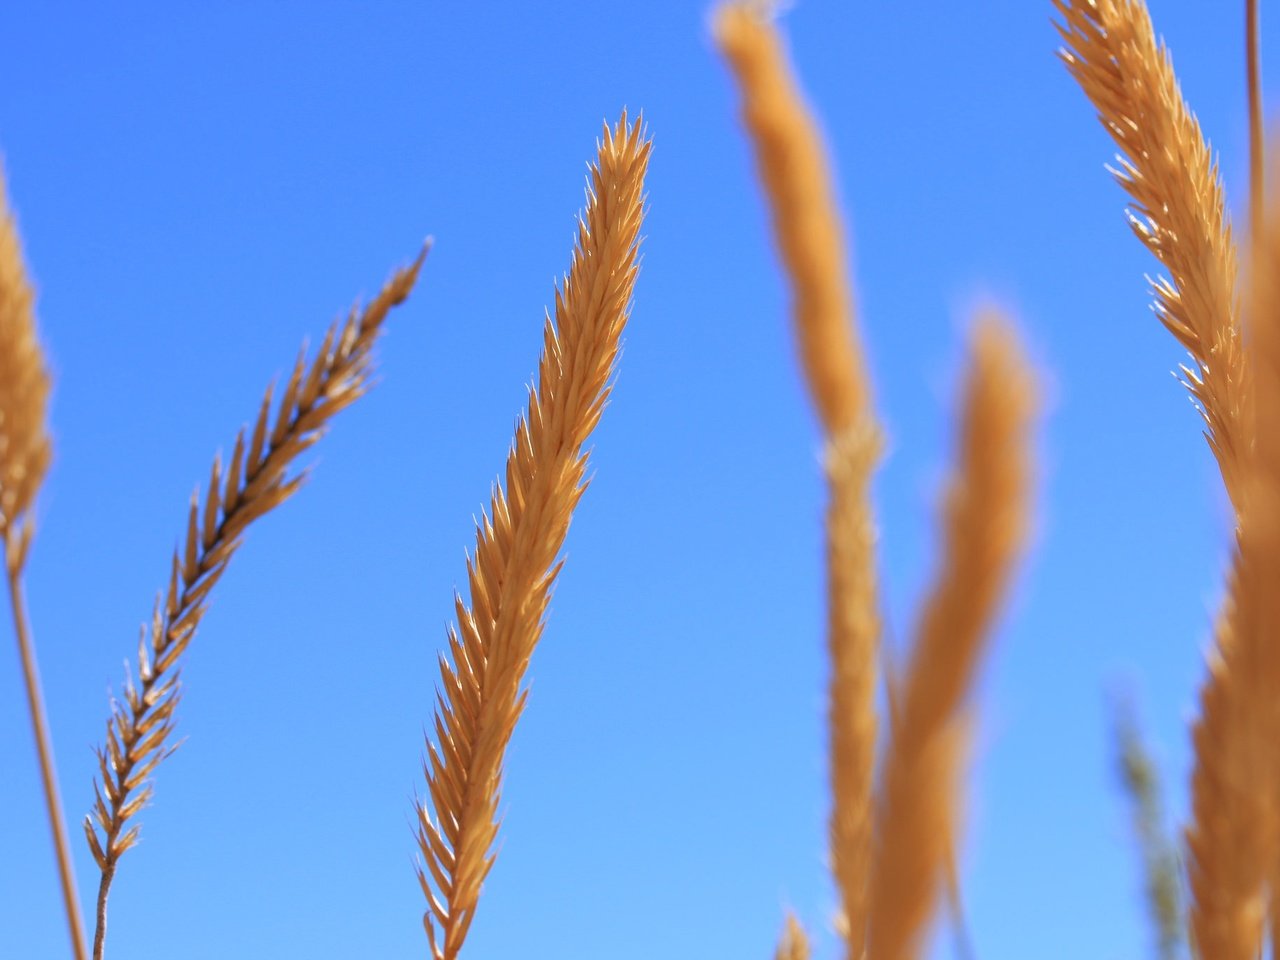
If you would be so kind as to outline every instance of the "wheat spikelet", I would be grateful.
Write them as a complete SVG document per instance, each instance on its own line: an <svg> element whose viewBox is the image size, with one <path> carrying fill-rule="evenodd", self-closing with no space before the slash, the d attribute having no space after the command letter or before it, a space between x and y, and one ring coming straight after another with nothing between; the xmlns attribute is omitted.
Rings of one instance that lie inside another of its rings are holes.
<svg viewBox="0 0 1280 960"><path fill-rule="evenodd" d="M977 325L963 407L959 461L945 505L943 554L940 573L927 601L908 668L896 692L894 719L882 771L877 811L877 836L872 878L868 960L905 960L918 954L920 938L931 913L951 845L965 727L961 705L1025 534L1030 497L1030 422L1034 406L1032 380L1013 335L996 314L988 313Z"/></svg>
<svg viewBox="0 0 1280 960"><path fill-rule="evenodd" d="M1217 625L1217 648L1210 660L1210 674L1201 695L1201 714L1193 734L1196 761L1192 779L1192 821L1188 829L1191 924L1196 946L1204 960L1230 960L1256 957L1261 948L1267 876L1280 858L1280 825L1277 821L1278 781L1274 746L1280 736L1280 645L1280 597L1274 587L1280 567L1280 438L1270 429L1259 431L1250 464L1226 600ZM1280 420L1280 204L1271 203L1261 224L1254 224L1246 332L1253 364L1257 423L1273 428Z"/></svg>
<svg viewBox="0 0 1280 960"><path fill-rule="evenodd" d="M759 171L772 212L774 231L792 285L794 324L806 377L827 438L824 457L829 493L826 522L828 643L832 666L829 695L830 773L833 798L830 831L832 873L839 891L847 957L860 960L864 947L872 828L871 801L877 731L875 696L880 628L875 557L876 530L868 490L881 450L880 431L870 410L868 378L855 331L855 301L846 265L847 255L828 165L816 123L804 103L777 32L758 4L732 3L718 9L714 32L741 89L744 121L755 148Z"/></svg>
<svg viewBox="0 0 1280 960"><path fill-rule="evenodd" d="M477 528L475 555L467 563L471 607L455 596L457 629L449 632L449 657L441 656L434 731L424 768L430 799L418 804L419 881L428 904L423 920L433 958L451 960L458 954L474 916L482 883L492 865L504 751L524 705L523 674L542 631L544 615L571 514L585 487L587 456L582 447L603 411L634 286L643 202L643 182L651 147L638 122L629 126L625 112L615 128L604 130L568 276L555 299L555 321L547 318L537 388L530 390L527 413L519 422L506 467L505 487L495 486L489 511Z"/></svg>
<svg viewBox="0 0 1280 960"><path fill-rule="evenodd" d="M0 168L0 539L3 545L13 621L19 648L31 724L39 762L46 811L54 842L64 906L75 958L85 960L83 927L68 836L62 807L34 643L27 619L21 577L34 528L30 512L52 455L46 427L47 405L51 382L36 335L32 291L23 261L17 227L8 205L5 177Z"/></svg>
<svg viewBox="0 0 1280 960"><path fill-rule="evenodd" d="M32 291L23 262L16 224L8 207L3 173L0 169L0 536L4 540L7 570L16 577L24 565L32 524L28 514L52 456L46 424L50 380L44 357L36 337Z"/></svg>
<svg viewBox="0 0 1280 960"><path fill-rule="evenodd" d="M810 948L808 940L803 928L794 915L789 913L786 918L784 929L775 952L775 960L809 960L810 954Z"/></svg>
<svg viewBox="0 0 1280 960"><path fill-rule="evenodd" d="M1219 173L1198 123L1181 96L1167 49L1156 38L1143 0L1053 0L1066 22L1057 26L1066 43L1062 58L1098 111L1099 118L1122 151L1115 176L1134 201L1128 218L1135 234L1171 275L1152 282L1157 316L1191 354L1193 367L1181 369L1186 383L1207 424L1207 435L1237 515L1241 510L1242 474L1253 434L1247 366L1243 356L1236 293L1236 253Z"/></svg>
<svg viewBox="0 0 1280 960"><path fill-rule="evenodd" d="M858 422L867 404L867 379L851 325L855 312L853 292L848 278L846 242L834 200L835 190L817 124L806 107L775 28L761 13L762 3L728 3L717 10L714 22L715 38L735 74L743 99L743 120L754 143L759 174L771 204L775 237L785 266L792 279L795 325L802 360L821 420L829 435L836 435Z"/></svg>
<svg viewBox="0 0 1280 960"><path fill-rule="evenodd" d="M287 476L292 461L320 439L333 416L363 395L371 385L372 350L389 310L407 299L427 251L425 247L415 262L397 273L362 311L353 310L343 323L331 326L310 365L301 351L280 400L275 420L271 421L272 388L267 388L252 433L239 432L227 467L215 458L203 503L197 490L190 503L184 547L172 557L167 590L155 605L151 622L143 627L138 645L137 684L127 678L122 702L112 702L105 746L96 750L101 781L95 778L95 802L83 828L100 873L93 960L101 960L104 948L107 896L121 856L137 842L139 827L129 822L152 796L151 774L175 748L169 742L179 698L180 661L206 609L209 594L224 572L250 524L289 498L305 480L305 473Z"/></svg>
<svg viewBox="0 0 1280 960"><path fill-rule="evenodd" d="M1182 909L1180 871L1177 853L1166 834L1160 785L1155 763L1143 739L1131 704L1121 700L1115 707L1115 737L1118 749L1118 766L1122 784L1130 800L1133 832L1141 855L1148 914L1155 937L1158 960L1176 960L1181 954L1185 925Z"/></svg>

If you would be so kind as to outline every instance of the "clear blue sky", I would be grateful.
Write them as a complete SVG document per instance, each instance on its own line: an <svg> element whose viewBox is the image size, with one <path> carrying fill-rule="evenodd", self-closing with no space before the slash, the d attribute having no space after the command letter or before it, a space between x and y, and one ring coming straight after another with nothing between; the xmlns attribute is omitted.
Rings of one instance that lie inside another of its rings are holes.
<svg viewBox="0 0 1280 960"><path fill-rule="evenodd" d="M313 480L296 500L254 528L223 582L188 659L178 754L161 768L139 847L124 859L112 899L110 951L116 959L425 956L409 818L452 593L537 361L544 306L567 263L588 160L603 121L642 108L654 138L643 266L615 395L594 440L594 481L574 521L524 717L510 751L500 851L468 943L467 957L768 957L786 907L795 908L831 958L833 895L824 865L826 800L819 436L794 362L783 287L729 79L708 38L706 3L698 3L494 4L435 3L11 4L0 14L0 140L55 371L56 462L42 498L27 584L86 910L97 874L78 834L108 703L166 572L189 494L299 345L437 236L413 300L391 318L378 387L317 447ZM1049 0L903 6L802 0L784 25L832 145L853 233L864 330L892 449L876 486L891 641L907 638L934 548L934 502L946 464L967 307L987 292L1014 306L1048 382L1036 542L983 677L963 873L969 923L980 958L1143 957L1148 945L1125 810L1114 783L1106 691L1134 684L1179 816L1185 811L1188 734L1224 558L1225 501L1195 413L1169 372L1185 357L1151 315L1143 275L1156 267L1124 226L1122 194L1102 169L1115 151L1056 57ZM68 955L13 643L0 658L0 755L5 765L0 893L0 957L40 960ZM1246 181L1241 6L1151 0L1189 98L1219 151L1234 210ZM1269 16L1264 48L1280 71L1280 39Z"/></svg>

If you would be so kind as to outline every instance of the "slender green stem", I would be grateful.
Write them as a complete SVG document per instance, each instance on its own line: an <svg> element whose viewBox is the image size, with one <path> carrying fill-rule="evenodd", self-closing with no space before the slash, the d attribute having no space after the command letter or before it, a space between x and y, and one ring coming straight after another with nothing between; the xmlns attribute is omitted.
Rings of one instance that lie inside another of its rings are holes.
<svg viewBox="0 0 1280 960"><path fill-rule="evenodd" d="M1259 0L1246 0L1246 70L1249 123L1250 187L1250 211L1251 221L1255 226L1261 222L1263 207L1265 166L1264 161L1264 138L1261 93L1259 38Z"/></svg>
<svg viewBox="0 0 1280 960"><path fill-rule="evenodd" d="M86 960L84 933L67 833L58 789L51 742L43 700L34 648L30 635L19 571L9 571L8 580L14 626L21 657L32 728L36 743L47 813L55 845L61 884L69 931L76 960Z"/></svg>

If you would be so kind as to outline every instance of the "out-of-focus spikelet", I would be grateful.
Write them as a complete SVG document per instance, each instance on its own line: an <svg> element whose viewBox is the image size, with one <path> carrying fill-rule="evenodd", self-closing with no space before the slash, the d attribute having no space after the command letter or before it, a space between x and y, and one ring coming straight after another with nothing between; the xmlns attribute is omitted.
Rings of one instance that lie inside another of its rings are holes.
<svg viewBox="0 0 1280 960"><path fill-rule="evenodd" d="M806 378L826 437L824 458L829 490L826 524L828 616L828 644L832 667L829 696L830 772L833 801L830 828L831 859L849 960L860 960L864 951L872 826L872 787L878 726L875 707L880 631L875 554L876 533L869 488L881 451L880 430L870 409L868 377L855 329L855 304L844 237L825 151L815 121L804 102L777 31L759 2L722 5L714 21L715 34L741 89L744 122L755 149L758 170L771 209L775 236L792 285L794 325Z"/></svg>
<svg viewBox="0 0 1280 960"><path fill-rule="evenodd" d="M810 950L808 939L803 928L794 915L789 913L786 918L785 925L775 952L775 960L809 960Z"/></svg>
<svg viewBox="0 0 1280 960"><path fill-rule="evenodd" d="M1206 960L1249 960L1259 954L1265 913L1265 884L1280 855L1280 823L1276 817L1280 790L1275 745L1280 738L1280 643L1280 593L1274 588L1280 567L1280 439L1273 427L1280 422L1280 203L1270 203L1262 223L1254 225L1245 328L1253 367L1257 424L1269 426L1258 433L1244 478L1243 503L1226 600L1218 619L1216 650L1211 654L1209 676L1201 695L1201 714L1194 731L1195 765L1192 780L1192 821L1188 831L1191 927L1198 952Z"/></svg>
<svg viewBox="0 0 1280 960"><path fill-rule="evenodd" d="M962 704L1026 534L1031 498L1031 423L1035 407L1033 379L1010 329L997 314L987 313L977 322L962 410L959 461L945 504L941 568L925 606L911 658L899 688L878 798L876 847L870 886L871 903L867 960L907 960L918 955L920 940L931 914L952 843L966 726Z"/></svg>
<svg viewBox="0 0 1280 960"><path fill-rule="evenodd" d="M105 746L97 750L100 781L95 778L95 802L83 828L100 874L93 956L100 960L104 949L107 897L121 856L137 842L139 827L129 822L153 795L150 779L157 766L175 749L170 743L179 696L180 662L206 610L209 594L224 572L250 524L289 498L305 480L305 473L287 476L292 462L321 438L333 417L368 391L373 367L373 348L389 311L409 296L426 253L426 246L415 261L397 273L362 311L352 310L344 322L332 325L310 365L301 351L272 420L272 388L267 388L252 432L238 434L228 466L215 458L203 503L197 489L189 506L183 549L174 551L166 590L155 606L151 621L143 627L138 646L137 683L127 678L122 702L112 702Z"/></svg>
<svg viewBox="0 0 1280 960"><path fill-rule="evenodd" d="M32 291L23 261L17 227L8 205L5 177L0 168L0 543L3 547L14 626L19 649L32 728L39 762L46 810L54 840L65 910L74 954L77 960L85 958L83 926L67 829L60 796L34 641L27 620L21 578L35 524L30 512L52 455L46 424L50 379L36 335Z"/></svg>
<svg viewBox="0 0 1280 960"><path fill-rule="evenodd" d="M524 704L523 675L542 632L546 608L572 512L585 488L587 456L582 447L602 413L633 291L643 207L643 184L651 147L638 122L629 126L625 112L617 127L604 130L568 276L556 296L554 321L547 317L537 388L530 390L527 413L519 422L506 467L505 486L495 486L489 511L477 528L475 555L467 563L471 606L455 596L458 627L449 633L449 657L441 656L434 729L425 769L430 798L418 804L419 881L428 904L423 923L436 960L456 958L475 914L481 886L493 863L504 752Z"/></svg>
<svg viewBox="0 0 1280 960"><path fill-rule="evenodd" d="M1134 201L1129 223L1140 240L1170 273L1153 282L1156 314L1192 356L1194 369L1183 367L1184 380L1206 421L1208 438L1237 514L1241 511L1242 475L1253 435L1251 396L1242 344L1236 293L1237 258L1219 173L1197 121L1182 98L1167 49L1157 40L1143 0L1052 0L1065 20L1057 26L1067 45L1061 55L1122 152L1115 175Z"/></svg>
<svg viewBox="0 0 1280 960"><path fill-rule="evenodd" d="M37 340L33 307L33 294L24 264L16 225L8 205L4 176L0 169L0 536L4 540L7 569L14 575L23 567L32 529L29 513L51 458L51 446L46 427L50 380L44 356Z"/></svg>
<svg viewBox="0 0 1280 960"><path fill-rule="evenodd" d="M719 7L714 20L715 36L736 77L743 96L743 120L755 147L758 172L770 202L776 240L785 266L791 278L797 336L807 379L820 417L828 435L839 435L863 417L867 402L867 377L851 324L855 316L854 296L848 273L846 238L837 210L831 173L816 121L806 107L774 24L763 15L761 3L735 2Z"/></svg>

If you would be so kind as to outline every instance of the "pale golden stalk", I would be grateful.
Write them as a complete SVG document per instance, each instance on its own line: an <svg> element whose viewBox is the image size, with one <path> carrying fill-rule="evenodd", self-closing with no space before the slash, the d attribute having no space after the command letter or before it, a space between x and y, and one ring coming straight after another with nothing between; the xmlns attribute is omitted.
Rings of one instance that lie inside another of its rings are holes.
<svg viewBox="0 0 1280 960"><path fill-rule="evenodd" d="M34 528L31 510L52 455L46 424L50 381L46 363L36 336L32 291L24 264L17 228L8 206L4 174L0 169L0 535L3 545L12 616L21 660L31 726L36 746L47 816L53 838L65 913L75 958L85 960L85 941L73 864L57 779L51 736L44 704L35 648L27 618L21 577Z"/></svg>
<svg viewBox="0 0 1280 960"><path fill-rule="evenodd" d="M1035 406L1032 375L1009 327L990 311L977 323L963 403L959 460L945 503L942 565L926 603L909 664L897 688L894 720L882 769L877 811L877 839L870 885L871 902L867 960L905 960L916 957L942 881L952 843L965 731L963 703L1026 534L1031 497L1031 422Z"/></svg>
<svg viewBox="0 0 1280 960"><path fill-rule="evenodd" d="M775 960L809 960L810 954L810 948L808 940L803 928L793 914L788 913L784 929L775 952Z"/></svg>
<svg viewBox="0 0 1280 960"><path fill-rule="evenodd" d="M455 596L458 627L449 631L450 656L440 659L442 687L437 694L433 740L427 741L429 759L424 765L430 798L418 804L418 841L423 861L417 875L429 907L423 919L433 958L451 960L458 955L474 916L483 881L492 865L505 748L524 705L523 675L542 632L546 607L573 509L585 489L587 460L583 445L602 414L633 292L644 198L643 183L651 147L638 122L629 126L625 112L615 128L604 130L568 276L555 298L555 321L547 318L538 378L507 459L505 485L495 487L489 511L477 528L475 555L467 563L471 607Z"/></svg>
<svg viewBox="0 0 1280 960"><path fill-rule="evenodd" d="M1280 858L1279 788L1274 745L1280 741L1280 644L1280 596L1274 587L1280 570L1280 436L1269 428L1258 433L1248 473L1227 598L1218 622L1217 646L1202 695L1201 716L1194 731L1195 765L1192 781L1192 822L1187 833L1190 850L1191 927L1202 960L1251 960L1261 950L1267 876ZM1262 222L1254 225L1247 316L1258 424L1280 424L1280 203L1268 203Z"/></svg>
<svg viewBox="0 0 1280 960"><path fill-rule="evenodd" d="M121 856L137 842L139 827L128 823L152 796L151 774L176 747L169 744L179 697L180 662L206 610L210 591L221 577L250 524L289 498L305 480L306 473L287 476L293 460L321 439L333 417L368 391L373 368L373 348L389 311L408 297L427 251L426 246L413 263L398 271L363 311L352 310L344 322L331 325L314 360L308 366L304 346L285 388L273 423L271 417L272 387L268 387L252 432L239 431L228 467L215 458L203 504L197 490L190 503L184 547L171 558L168 588L155 605L151 622L143 627L138 646L138 684L126 678L123 703L112 701L105 746L97 750L101 783L95 778L95 800L91 816L85 818L84 831L100 872L93 957L102 960L105 943L107 898Z"/></svg>
<svg viewBox="0 0 1280 960"><path fill-rule="evenodd" d="M1182 368L1185 382L1208 424L1207 436L1237 515L1241 512L1242 473L1254 431L1247 366L1243 355L1236 289L1236 250L1226 210L1221 179L1197 121L1182 98L1167 49L1156 38L1143 0L1052 0L1065 20L1057 26L1066 43L1062 58L1098 111L1099 118L1122 152L1115 176L1134 200L1129 219L1135 234L1170 274L1152 282L1157 316L1192 356L1192 368Z"/></svg>
<svg viewBox="0 0 1280 960"><path fill-rule="evenodd" d="M795 329L806 377L826 436L825 463L829 489L826 528L828 615L828 645L833 667L829 692L830 772L833 800L830 828L831 866L840 897L847 958L861 960L867 924L867 878L870 865L873 784L877 727L875 699L880 626L875 557L876 532L868 488L881 450L880 432L870 408L868 377L855 329L855 301L849 276L845 241L826 155L815 121L805 104L774 25L761 14L761 4L730 3L717 10L714 32L741 89L744 122L755 148L759 173L771 208L775 234L793 291Z"/></svg>

